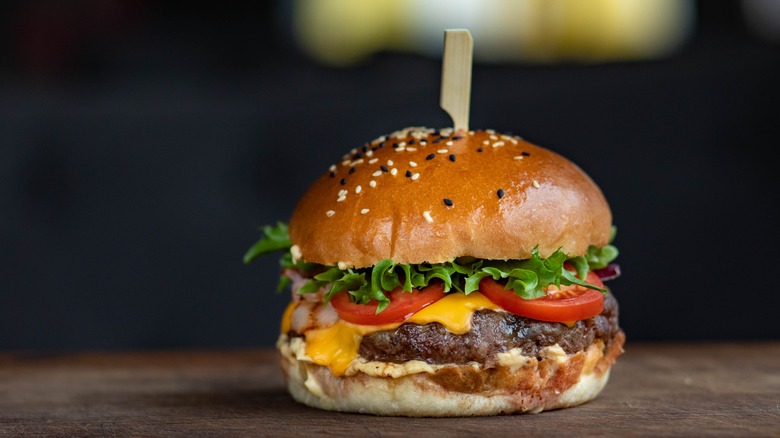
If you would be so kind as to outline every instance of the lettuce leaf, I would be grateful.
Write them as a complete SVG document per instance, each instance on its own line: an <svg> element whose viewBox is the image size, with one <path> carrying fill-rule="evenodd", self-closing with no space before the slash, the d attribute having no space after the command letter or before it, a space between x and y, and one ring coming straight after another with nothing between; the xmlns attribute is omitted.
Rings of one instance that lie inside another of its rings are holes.
<svg viewBox="0 0 780 438"><path fill-rule="evenodd" d="M410 292L414 289L425 287L433 281L442 281L445 293L455 291L468 294L478 290L480 281L487 277L506 282L505 288L526 299L540 298L545 295L544 290L551 285L559 286L578 285L603 292L607 291L580 279L587 277L588 270L604 268L618 256L618 249L610 244L600 247L590 246L586 254L581 256L569 257L560 248L545 258L540 257L537 247L533 248L531 258L523 260L489 260L464 257L448 262L436 264L398 264L389 259L381 261L369 268L350 268L343 270L335 266L325 266L300 260L293 264L289 250L291 246L286 225L279 221L275 227L262 227L263 237L248 250L244 257L244 262L249 263L257 257L278 250L287 250L279 262L283 268L295 268L308 272L320 272L298 290L300 294L313 293L326 288L324 300L328 301L337 293L347 290L353 302L365 304L373 300L378 301L377 314L390 304L385 292L401 287L403 291ZM563 268L566 261L576 269L576 275ZM280 288L285 287L280 280ZM614 237L615 227L610 242Z"/></svg>

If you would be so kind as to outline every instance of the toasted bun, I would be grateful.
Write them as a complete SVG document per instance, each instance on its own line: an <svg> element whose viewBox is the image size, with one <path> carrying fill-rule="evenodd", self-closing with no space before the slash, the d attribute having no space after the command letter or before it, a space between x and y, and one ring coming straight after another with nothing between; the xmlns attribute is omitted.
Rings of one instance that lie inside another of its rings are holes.
<svg viewBox="0 0 780 438"><path fill-rule="evenodd" d="M335 377L328 368L298 358L288 350L280 347L282 367L289 391L295 400L310 406L328 410L384 415L445 417L452 416L480 416L529 412L533 413L578 405L593 399L598 395L607 382L611 366L622 352L624 334L620 330L607 346L598 339L585 350L568 356L558 348L549 348L543 358L523 358L487 369L478 364L442 366L433 372L422 372L397 378L376 376L360 373L349 376Z"/></svg>
<svg viewBox="0 0 780 438"><path fill-rule="evenodd" d="M530 258L532 249L537 246L543 258L560 248L569 255L583 255L590 245L601 246L609 242L612 218L609 207L600 189L580 168L558 154L515 137L484 131L453 133L422 128L408 128L371 142L347 155L314 183L300 200L291 217L289 231L295 254L310 262L347 267L369 267L384 259L391 259L398 263L441 263L462 256L501 260Z"/></svg>

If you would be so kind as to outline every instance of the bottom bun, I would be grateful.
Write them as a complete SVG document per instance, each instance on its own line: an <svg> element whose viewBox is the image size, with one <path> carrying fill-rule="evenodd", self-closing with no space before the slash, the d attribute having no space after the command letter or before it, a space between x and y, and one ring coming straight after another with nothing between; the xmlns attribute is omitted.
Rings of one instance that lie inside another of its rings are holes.
<svg viewBox="0 0 780 438"><path fill-rule="evenodd" d="M556 345L543 349L538 358L522 356L518 349L500 353L495 367L485 368L476 363L463 365L440 365L426 371L395 377L374 376L362 372L341 376L334 376L327 367L315 364L288 348L289 339L283 334L278 343L282 356L281 364L288 390L295 400L309 406L327 410L382 415L428 417L477 416L538 412L574 406L594 399L607 383L611 366L622 352L625 336L621 330L613 338L605 344L602 340L596 340L585 350L569 355Z"/></svg>

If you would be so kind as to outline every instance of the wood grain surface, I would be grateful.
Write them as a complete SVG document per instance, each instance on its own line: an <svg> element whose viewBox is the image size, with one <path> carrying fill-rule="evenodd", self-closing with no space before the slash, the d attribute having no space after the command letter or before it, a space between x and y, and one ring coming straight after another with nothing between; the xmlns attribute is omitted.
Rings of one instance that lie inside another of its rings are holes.
<svg viewBox="0 0 780 438"><path fill-rule="evenodd" d="M284 390L274 350L105 352L53 355L25 353L0 353L0 436L326 436L406 437L411 436L706 436L780 436L780 341L696 344L627 344L626 353L613 368L610 383L595 401L573 408L536 414L471 418L398 418L326 412L296 404Z"/></svg>

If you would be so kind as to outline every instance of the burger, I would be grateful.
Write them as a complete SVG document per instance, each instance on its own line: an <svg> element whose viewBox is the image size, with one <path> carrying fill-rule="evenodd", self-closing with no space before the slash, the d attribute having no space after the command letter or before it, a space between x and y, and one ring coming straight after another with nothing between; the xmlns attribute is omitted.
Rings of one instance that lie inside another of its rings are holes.
<svg viewBox="0 0 780 438"><path fill-rule="evenodd" d="M293 298L283 314L277 346L286 385L294 400L316 408L381 415L443 417L533 413L578 405L596 398L607 382L610 370L623 349L625 337L618 324L618 303L603 282L619 275L611 211L601 190L587 174L563 156L513 135L487 130L457 131L412 126L380 137L352 150L327 169L303 194L287 223L264 227L261 239L245 254L245 263L267 252L282 251L280 291L289 288Z"/></svg>

